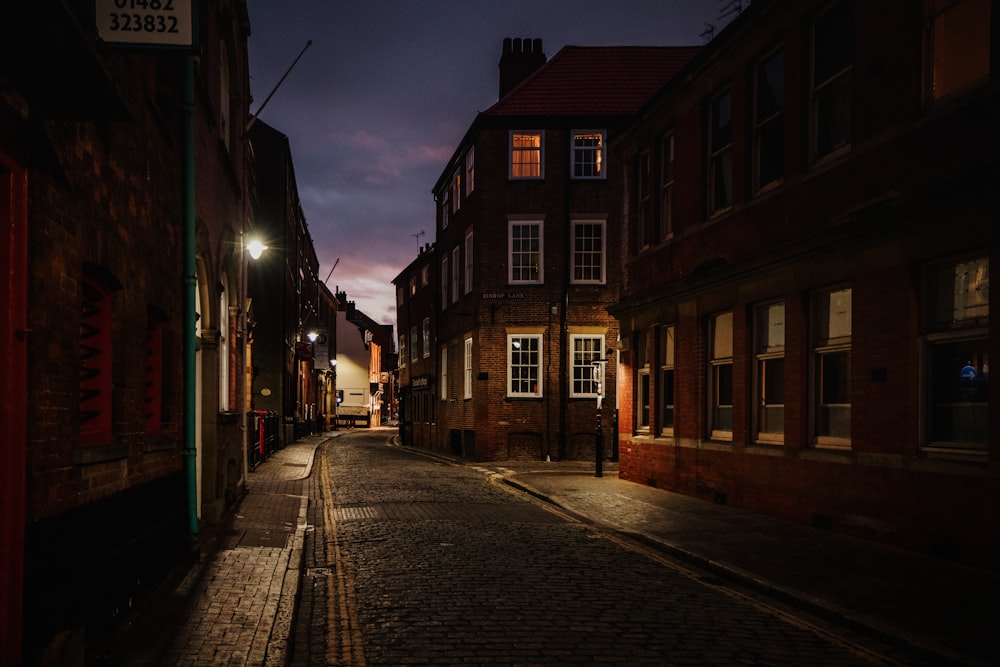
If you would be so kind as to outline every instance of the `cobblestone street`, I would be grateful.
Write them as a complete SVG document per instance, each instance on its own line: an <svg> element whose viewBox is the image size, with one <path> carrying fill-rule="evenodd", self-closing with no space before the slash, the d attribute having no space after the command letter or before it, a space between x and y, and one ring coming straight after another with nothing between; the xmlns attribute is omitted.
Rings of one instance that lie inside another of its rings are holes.
<svg viewBox="0 0 1000 667"><path fill-rule="evenodd" d="M897 664L902 658L721 584L711 576L687 569L546 507L543 503L492 482L488 470L475 466L453 466L386 445L386 432L358 431L329 441L320 447L309 483L310 502L303 581L289 654L292 665L338 664L353 665L469 664L563 665L596 663L714 665Z"/></svg>

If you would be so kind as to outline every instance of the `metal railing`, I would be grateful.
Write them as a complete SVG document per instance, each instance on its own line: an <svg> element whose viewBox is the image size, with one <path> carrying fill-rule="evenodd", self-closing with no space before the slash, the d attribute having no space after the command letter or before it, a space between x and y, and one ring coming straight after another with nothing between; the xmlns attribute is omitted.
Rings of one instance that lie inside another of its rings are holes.
<svg viewBox="0 0 1000 667"><path fill-rule="evenodd" d="M248 425L247 450L247 459L250 470L254 470L258 465L279 448L280 444L279 433L279 416L277 412L258 410L254 410L247 413Z"/></svg>

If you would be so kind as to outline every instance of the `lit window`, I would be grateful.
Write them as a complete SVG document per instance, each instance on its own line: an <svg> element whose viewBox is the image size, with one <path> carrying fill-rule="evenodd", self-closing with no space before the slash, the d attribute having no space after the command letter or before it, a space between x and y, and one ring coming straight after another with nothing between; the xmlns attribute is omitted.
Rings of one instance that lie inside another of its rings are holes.
<svg viewBox="0 0 1000 667"><path fill-rule="evenodd" d="M673 435L674 429L674 370L675 348L675 327L671 326L660 327L660 383L657 388L660 419L660 430L663 435Z"/></svg>
<svg viewBox="0 0 1000 667"><path fill-rule="evenodd" d="M988 395L989 363L989 259L983 256L933 266L928 275L928 329L925 358L927 383L926 398L931 408L926 413L925 439L928 447L985 452L988 446L989 399Z"/></svg>
<svg viewBox="0 0 1000 667"><path fill-rule="evenodd" d="M542 136L540 132L510 132L510 178L516 179L542 178Z"/></svg>
<svg viewBox="0 0 1000 667"><path fill-rule="evenodd" d="M410 295L415 295L417 288L416 276L411 276L409 282L409 287Z"/></svg>
<svg viewBox="0 0 1000 667"><path fill-rule="evenodd" d="M659 240L669 239L673 233L673 195L674 173L674 135L670 134L663 139L661 147L660 196L659 225Z"/></svg>
<svg viewBox="0 0 1000 667"><path fill-rule="evenodd" d="M449 396L449 389L448 385L449 381L448 374L448 350L446 346L442 346L440 352L440 361L441 365L440 374L440 396L441 400L448 400Z"/></svg>
<svg viewBox="0 0 1000 667"><path fill-rule="evenodd" d="M570 340L572 381L570 397L597 397L597 388L593 373L592 361L603 361L604 335L571 335Z"/></svg>
<svg viewBox="0 0 1000 667"><path fill-rule="evenodd" d="M755 416L756 422L757 440L767 442L782 442L784 430L784 385L785 309L783 303L772 303L756 307L755 312L755 349L756 365L755 400L757 411Z"/></svg>
<svg viewBox="0 0 1000 667"><path fill-rule="evenodd" d="M812 133L811 147L813 160L817 160L849 146L851 140L852 92L851 76L853 60L853 37L852 16L849 2L843 2L817 18L814 24L813 46L811 117Z"/></svg>
<svg viewBox="0 0 1000 667"><path fill-rule="evenodd" d="M542 235L542 223L538 221L526 222L515 222L511 221L509 229L509 283L539 283L543 282L542 263L543 244Z"/></svg>
<svg viewBox="0 0 1000 667"><path fill-rule="evenodd" d="M731 439L733 424L733 315L731 311L712 317L710 323L710 376L709 388L710 392L709 403L711 407L711 437L721 439Z"/></svg>
<svg viewBox="0 0 1000 667"><path fill-rule="evenodd" d="M756 73L753 150L754 154L754 187L758 190L781 179L784 175L784 52L779 50L761 61L756 68Z"/></svg>
<svg viewBox="0 0 1000 667"><path fill-rule="evenodd" d="M713 100L710 107L709 168L708 178L709 208L710 215L730 208L732 204L733 188L733 161L731 93L727 91Z"/></svg>
<svg viewBox="0 0 1000 667"><path fill-rule="evenodd" d="M472 358L473 342L471 338L466 338L464 342L464 362L463 366L464 374L464 399L472 399Z"/></svg>
<svg viewBox="0 0 1000 667"><path fill-rule="evenodd" d="M578 284L603 284L605 280L605 250L604 235L605 223L601 221L573 221L572 278L571 282Z"/></svg>
<svg viewBox="0 0 1000 667"><path fill-rule="evenodd" d="M453 176L451 186L451 212L454 213L461 207L461 171L457 169Z"/></svg>
<svg viewBox="0 0 1000 667"><path fill-rule="evenodd" d="M508 379L508 387L507 396L512 397L542 397L542 383L541 370L542 358L542 335L519 335L508 335L508 352L507 357Z"/></svg>
<svg viewBox="0 0 1000 667"><path fill-rule="evenodd" d="M987 80L990 72L991 28L991 0L931 0L928 4L927 48L929 64L929 88L930 98L935 100L967 87Z"/></svg>
<svg viewBox="0 0 1000 667"><path fill-rule="evenodd" d="M578 131L573 133L572 142L572 177L576 179L602 179L606 176L604 160L605 135L603 131Z"/></svg>
<svg viewBox="0 0 1000 667"><path fill-rule="evenodd" d="M650 425L650 352L648 340L648 332L644 331L638 334L636 344L636 410L635 431L648 432Z"/></svg>
<svg viewBox="0 0 1000 667"><path fill-rule="evenodd" d="M814 298L813 333L814 412L813 426L815 443L819 445L847 447L850 441L851 423L851 381L852 293L850 287L820 293Z"/></svg>

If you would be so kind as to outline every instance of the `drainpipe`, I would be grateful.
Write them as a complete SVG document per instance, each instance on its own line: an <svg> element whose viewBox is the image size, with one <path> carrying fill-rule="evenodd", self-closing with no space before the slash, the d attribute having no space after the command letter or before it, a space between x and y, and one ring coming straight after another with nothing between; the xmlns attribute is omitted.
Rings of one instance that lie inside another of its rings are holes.
<svg viewBox="0 0 1000 667"><path fill-rule="evenodd" d="M194 57L186 54L183 60L182 140L183 182L183 313L183 317L184 437L183 461L187 485L187 522L189 545L193 554L198 555L199 549L197 491L196 413L195 353L196 297L195 184Z"/></svg>

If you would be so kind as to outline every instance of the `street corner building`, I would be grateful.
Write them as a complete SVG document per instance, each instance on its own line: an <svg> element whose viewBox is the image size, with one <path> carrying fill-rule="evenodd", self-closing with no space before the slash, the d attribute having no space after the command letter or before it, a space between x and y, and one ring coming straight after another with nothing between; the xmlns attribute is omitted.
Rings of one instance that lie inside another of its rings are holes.
<svg viewBox="0 0 1000 667"><path fill-rule="evenodd" d="M788 2L755 2L710 42L611 141L615 163L625 170L621 297L610 307L621 326L620 405L620 475L630 480L992 569L1000 568L1000 414L988 371L1000 338L990 302L989 273L998 258L997 231L1000 96L996 4L981 0L924 3Z"/></svg>
<svg viewBox="0 0 1000 667"><path fill-rule="evenodd" d="M116 36L98 31L102 4L69 2L5 2L0 12L0 215L4 225L0 353L4 360L0 398L2 517L0 521L0 664L77 664L90 646L177 562L188 557L200 522L214 521L237 500L244 486L243 280L243 239L250 222L245 127L248 118L247 9L241 0L173 3L190 13L177 19L192 40L187 46L117 43Z"/></svg>
<svg viewBox="0 0 1000 667"><path fill-rule="evenodd" d="M616 398L618 323L606 310L618 295L621 272L621 171L607 151L615 130L692 57L698 47L565 47L548 60L539 39L504 39L499 64L499 100L477 115L432 190L436 205L435 238L396 279L402 439L409 444L477 460L593 459L596 455L595 410L599 393L604 397L604 431L613 434Z"/></svg>

